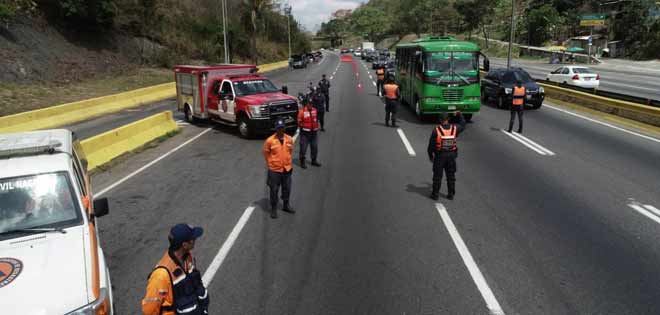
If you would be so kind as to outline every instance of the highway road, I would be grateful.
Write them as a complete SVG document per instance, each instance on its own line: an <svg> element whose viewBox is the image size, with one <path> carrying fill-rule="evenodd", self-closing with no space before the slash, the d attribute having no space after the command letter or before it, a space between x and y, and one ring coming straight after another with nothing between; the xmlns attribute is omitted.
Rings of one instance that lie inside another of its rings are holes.
<svg viewBox="0 0 660 315"><path fill-rule="evenodd" d="M600 65L586 65L601 75L600 88L602 90L649 99L660 100L660 70L652 68L645 69L627 68L623 68L619 66L610 66L607 64ZM562 66L539 61L519 59L513 59L512 64L523 68L535 79L545 80L548 73ZM501 68L506 67L507 59L495 58L491 58L491 67Z"/></svg>
<svg viewBox="0 0 660 315"><path fill-rule="evenodd" d="M660 140L547 104L539 110L525 112L525 137L501 132L508 123L509 112L485 106L460 137L456 200L430 200L431 165L425 153L434 122L419 122L408 107L400 108L400 129L385 127L383 104L375 95L374 74L361 63L340 63L337 55L329 54L321 65L293 72L283 71L271 76L276 83L289 85L293 94L325 72L331 77L331 112L326 114L327 132L320 134L320 168L301 169L294 159L292 204L298 212L294 215L283 213L275 221L268 216L264 164L261 148L264 139L244 140L232 129L213 125L183 125L181 133L158 146L132 156L91 179L98 196L110 197L111 213L100 220L100 237L111 271L118 314L139 314L147 276L167 247L168 228L181 221L206 228L194 251L209 288L212 314L660 314L660 269ZM107 122L86 128L102 130Z"/></svg>

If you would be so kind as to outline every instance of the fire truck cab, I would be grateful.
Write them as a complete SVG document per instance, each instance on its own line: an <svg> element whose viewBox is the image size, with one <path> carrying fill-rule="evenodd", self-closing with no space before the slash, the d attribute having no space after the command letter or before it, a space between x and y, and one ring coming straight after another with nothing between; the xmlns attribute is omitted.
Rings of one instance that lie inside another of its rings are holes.
<svg viewBox="0 0 660 315"><path fill-rule="evenodd" d="M297 125L297 114L299 107L297 99L287 94L286 87L279 89L266 77L258 73L258 68L252 65L187 66L183 65L174 67L176 85L178 110L184 113L187 121L192 123L200 119L209 120L236 127L242 137L249 138L257 134L273 132L275 122L279 119L284 119L288 132L295 132Z"/></svg>

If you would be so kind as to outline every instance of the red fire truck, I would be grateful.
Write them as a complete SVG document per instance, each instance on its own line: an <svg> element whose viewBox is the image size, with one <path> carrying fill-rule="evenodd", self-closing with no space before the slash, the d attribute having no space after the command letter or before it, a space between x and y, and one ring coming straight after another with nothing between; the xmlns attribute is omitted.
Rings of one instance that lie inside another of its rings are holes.
<svg viewBox="0 0 660 315"><path fill-rule="evenodd" d="M258 68L252 65L232 65L213 66L174 66L178 110L185 113L186 120L192 123L200 119L209 120L232 126L236 126L241 136L247 138L274 130L274 123L279 119L284 119L288 132L294 132L297 127L297 114L299 106L296 98L288 95L286 86L279 90L270 80L258 73Z"/></svg>

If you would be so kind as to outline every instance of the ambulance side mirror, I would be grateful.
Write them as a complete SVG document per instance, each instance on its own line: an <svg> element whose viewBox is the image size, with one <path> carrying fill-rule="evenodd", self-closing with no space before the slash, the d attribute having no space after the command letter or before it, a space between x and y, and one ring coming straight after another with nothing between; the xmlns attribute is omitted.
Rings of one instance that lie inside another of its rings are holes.
<svg viewBox="0 0 660 315"><path fill-rule="evenodd" d="M93 216L96 217L101 217L106 215L109 214L109 202L107 198L98 198L100 199L95 199L93 203L94 211Z"/></svg>
<svg viewBox="0 0 660 315"><path fill-rule="evenodd" d="M286 86L282 86L281 90L283 94L288 94L288 87Z"/></svg>

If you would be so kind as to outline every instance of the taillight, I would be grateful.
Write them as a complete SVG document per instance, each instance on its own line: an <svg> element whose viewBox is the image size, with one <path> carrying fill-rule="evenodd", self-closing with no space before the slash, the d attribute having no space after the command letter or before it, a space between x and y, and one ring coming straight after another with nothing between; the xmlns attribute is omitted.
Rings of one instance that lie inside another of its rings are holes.
<svg viewBox="0 0 660 315"><path fill-rule="evenodd" d="M580 79L578 75L577 74L573 76L572 79L572 80L576 81Z"/></svg>
<svg viewBox="0 0 660 315"><path fill-rule="evenodd" d="M600 80L600 75L598 74L597 73L596 80Z"/></svg>

